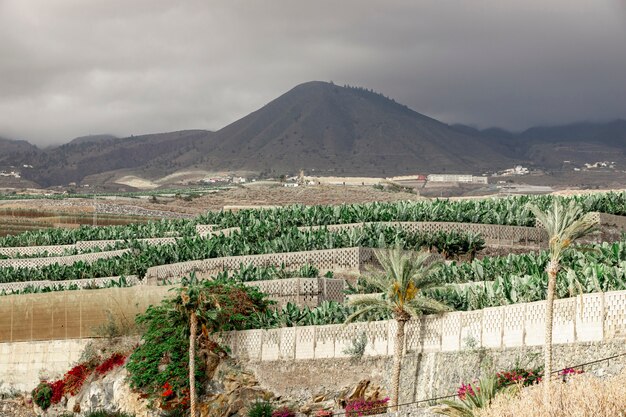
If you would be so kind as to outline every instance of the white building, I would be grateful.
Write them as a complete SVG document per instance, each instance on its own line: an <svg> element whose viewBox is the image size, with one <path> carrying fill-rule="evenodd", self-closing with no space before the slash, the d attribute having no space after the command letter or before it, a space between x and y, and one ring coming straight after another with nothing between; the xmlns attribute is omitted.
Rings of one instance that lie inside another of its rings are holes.
<svg viewBox="0 0 626 417"><path fill-rule="evenodd" d="M431 182L448 182L465 183L488 184L488 178L486 177L475 176L466 174L432 174L428 175L427 180Z"/></svg>

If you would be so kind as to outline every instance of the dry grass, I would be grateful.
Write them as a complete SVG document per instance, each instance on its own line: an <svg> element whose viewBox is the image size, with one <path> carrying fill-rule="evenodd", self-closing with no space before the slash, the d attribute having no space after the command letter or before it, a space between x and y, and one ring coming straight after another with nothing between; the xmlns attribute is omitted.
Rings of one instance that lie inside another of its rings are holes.
<svg viewBox="0 0 626 417"><path fill-rule="evenodd" d="M552 404L548 407L542 403L542 392L543 386L539 385L521 390L515 395L504 395L497 397L489 408L481 411L477 417L612 417L626 417L626 371L620 375L607 379L599 379L590 375L580 375L572 378L566 383L555 381L552 385Z"/></svg>

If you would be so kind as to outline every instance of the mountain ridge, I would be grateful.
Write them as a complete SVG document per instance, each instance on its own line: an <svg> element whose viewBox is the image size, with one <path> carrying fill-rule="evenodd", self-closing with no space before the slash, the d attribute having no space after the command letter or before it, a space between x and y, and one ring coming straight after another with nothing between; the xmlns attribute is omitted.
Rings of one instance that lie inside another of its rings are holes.
<svg viewBox="0 0 626 417"><path fill-rule="evenodd" d="M242 170L272 175L297 172L301 169L320 175L386 176L419 173L484 173L521 164L550 169L561 166L565 159L578 163L614 159L626 164L626 121L620 119L604 123L583 122L560 126L534 127L519 133L513 133L499 128L479 129L464 125L449 125L415 111L381 94L362 88L313 81L298 85L257 110L214 132L197 129L120 138L108 134L80 137L58 147L42 150L24 141L0 140L0 169L8 163L34 165L23 176L43 186L80 182L87 176L108 173L112 179L120 172L137 174L147 178L156 178L186 170L227 171Z"/></svg>

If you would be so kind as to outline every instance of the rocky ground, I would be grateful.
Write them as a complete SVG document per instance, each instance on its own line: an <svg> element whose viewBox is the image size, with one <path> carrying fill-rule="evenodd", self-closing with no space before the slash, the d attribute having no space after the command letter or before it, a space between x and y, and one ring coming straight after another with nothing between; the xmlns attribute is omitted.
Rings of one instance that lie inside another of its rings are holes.
<svg viewBox="0 0 626 417"><path fill-rule="evenodd" d="M188 213L199 214L209 210L220 210L226 207L275 206L296 204L311 205L330 205L346 203L361 203L377 201L419 200L423 198L416 194L404 192L393 192L380 190L365 186L347 186L317 185L305 187L289 188L278 186L260 186L238 187L224 190L194 198L188 201L184 199L162 198L157 198L156 202L152 200L140 200L133 203L137 206L149 209L170 210L182 213Z"/></svg>
<svg viewBox="0 0 626 417"><path fill-rule="evenodd" d="M33 417L37 416L31 404L27 400L26 396L19 396L14 398L0 399L0 417Z"/></svg>

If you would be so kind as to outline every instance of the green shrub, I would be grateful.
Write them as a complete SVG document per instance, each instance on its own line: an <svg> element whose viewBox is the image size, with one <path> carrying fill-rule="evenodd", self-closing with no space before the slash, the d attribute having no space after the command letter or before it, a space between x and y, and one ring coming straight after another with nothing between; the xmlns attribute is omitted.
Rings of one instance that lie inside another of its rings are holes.
<svg viewBox="0 0 626 417"><path fill-rule="evenodd" d="M186 310L190 302L195 302L194 306L199 322L199 328L206 328L208 333L220 331L241 330L247 328L252 313L263 313L267 307L268 302L256 287L248 287L242 284L224 280L205 281L199 282L192 276L190 280L183 279L183 287L177 289L176 297L164 299L159 305L149 307L144 314L137 317L137 323L145 328L142 343L131 355L126 366L131 387L140 391L154 398L166 399L169 407L185 403L189 392L189 324ZM197 355L195 361L196 388L200 388L207 377L205 370L205 361ZM209 337L205 337L207 344L215 353L223 353L227 347L222 347Z"/></svg>
<svg viewBox="0 0 626 417"><path fill-rule="evenodd" d="M51 400L53 392L51 385L47 381L43 381L33 390L32 394L34 403L40 407L41 409L46 410L51 406Z"/></svg>
<svg viewBox="0 0 626 417"><path fill-rule="evenodd" d="M178 407L171 410L166 410L161 412L160 417L185 417L189 414L181 407Z"/></svg>
<svg viewBox="0 0 626 417"><path fill-rule="evenodd" d="M247 417L271 417L274 410L270 402L266 401L258 401L253 403L248 412Z"/></svg>

